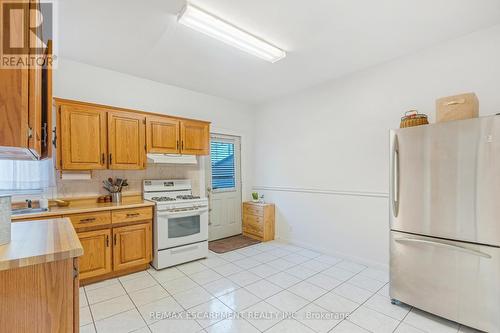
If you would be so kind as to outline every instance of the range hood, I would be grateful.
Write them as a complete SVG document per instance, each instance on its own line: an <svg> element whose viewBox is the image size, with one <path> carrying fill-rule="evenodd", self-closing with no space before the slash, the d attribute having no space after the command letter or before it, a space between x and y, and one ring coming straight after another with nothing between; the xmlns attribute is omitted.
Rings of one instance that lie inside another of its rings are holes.
<svg viewBox="0 0 500 333"><path fill-rule="evenodd" d="M148 163L153 164L197 164L197 159L195 155L168 154L147 154L147 157Z"/></svg>

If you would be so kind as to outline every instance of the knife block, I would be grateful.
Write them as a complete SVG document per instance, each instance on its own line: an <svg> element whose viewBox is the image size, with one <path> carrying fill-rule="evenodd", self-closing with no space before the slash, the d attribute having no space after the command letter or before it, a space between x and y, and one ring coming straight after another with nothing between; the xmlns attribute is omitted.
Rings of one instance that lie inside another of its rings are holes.
<svg viewBox="0 0 500 333"><path fill-rule="evenodd" d="M0 245L8 244L11 240L11 196L0 196Z"/></svg>

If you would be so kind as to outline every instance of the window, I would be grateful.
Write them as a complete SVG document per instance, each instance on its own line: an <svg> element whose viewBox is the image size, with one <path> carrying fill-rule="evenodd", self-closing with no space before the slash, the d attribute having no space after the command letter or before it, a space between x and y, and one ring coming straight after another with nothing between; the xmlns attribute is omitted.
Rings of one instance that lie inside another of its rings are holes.
<svg viewBox="0 0 500 333"><path fill-rule="evenodd" d="M221 142L217 141L211 141L211 156L212 178L212 186L213 190L235 190L236 183L235 178L235 172L234 143Z"/></svg>
<svg viewBox="0 0 500 333"><path fill-rule="evenodd" d="M40 161L22 161L0 160L0 194L23 194L40 193L49 187L54 186L54 169L52 159Z"/></svg>

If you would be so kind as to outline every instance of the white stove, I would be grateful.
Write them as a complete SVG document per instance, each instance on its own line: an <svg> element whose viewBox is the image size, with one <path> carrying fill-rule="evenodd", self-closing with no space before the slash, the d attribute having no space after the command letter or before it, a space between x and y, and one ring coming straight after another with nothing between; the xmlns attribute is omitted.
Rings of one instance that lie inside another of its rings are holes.
<svg viewBox="0 0 500 333"><path fill-rule="evenodd" d="M155 202L156 206L154 224L154 251L153 266L157 269L161 269L205 257L208 253L208 199L193 195L191 181L187 180L143 180L144 199Z"/></svg>

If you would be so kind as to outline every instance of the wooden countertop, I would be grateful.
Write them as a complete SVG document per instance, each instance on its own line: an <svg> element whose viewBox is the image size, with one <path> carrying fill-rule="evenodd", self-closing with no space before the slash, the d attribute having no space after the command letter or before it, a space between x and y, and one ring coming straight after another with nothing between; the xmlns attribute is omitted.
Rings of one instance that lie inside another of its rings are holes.
<svg viewBox="0 0 500 333"><path fill-rule="evenodd" d="M139 200L132 198L129 199L124 196L122 204L112 203L80 202L72 201L68 207L52 207L49 211L45 212L31 214L13 215L12 217L12 221L21 220L25 220L29 218L38 218L58 216L70 214L89 213L87 212L105 211L121 209L147 207L154 206L154 203L149 201Z"/></svg>
<svg viewBox="0 0 500 333"><path fill-rule="evenodd" d="M0 271L5 270L61 260L76 257L83 255L83 248L71 223L68 218L62 218L40 221L29 221L22 223L13 223L11 227L12 235L10 243L0 246Z"/></svg>

